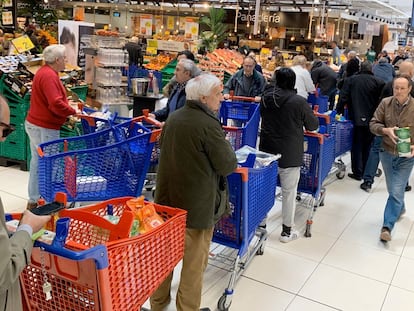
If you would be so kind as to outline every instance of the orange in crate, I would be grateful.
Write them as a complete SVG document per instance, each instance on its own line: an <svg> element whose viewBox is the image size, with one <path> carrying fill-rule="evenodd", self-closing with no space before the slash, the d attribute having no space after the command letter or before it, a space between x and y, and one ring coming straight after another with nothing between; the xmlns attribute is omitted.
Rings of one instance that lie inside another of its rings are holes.
<svg viewBox="0 0 414 311"><path fill-rule="evenodd" d="M126 202L133 197L123 197L109 200L96 204L75 209L62 210L59 216L71 218L65 247L61 248L37 242L36 246L41 246L44 250L36 247L33 251L30 265L24 269L20 277L25 301L29 310L47 311L62 310L80 311L87 310L138 310L171 272L183 257L186 219L186 211L161 205L154 204L156 210L165 222L149 232L132 238L128 237L133 219L133 214L125 209ZM52 284L52 300L46 301L42 288L44 277ZM113 207L113 215L120 217L119 224L113 224L104 219L109 204ZM128 226L128 230L120 228Z"/></svg>

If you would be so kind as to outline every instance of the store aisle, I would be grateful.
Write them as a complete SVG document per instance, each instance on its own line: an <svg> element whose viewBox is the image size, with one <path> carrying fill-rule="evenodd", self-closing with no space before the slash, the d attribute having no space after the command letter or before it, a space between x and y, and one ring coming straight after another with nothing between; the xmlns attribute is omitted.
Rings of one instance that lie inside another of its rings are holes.
<svg viewBox="0 0 414 311"><path fill-rule="evenodd" d="M383 208L387 197L384 178L377 179L370 194L359 189L359 182L346 177L328 185L325 206L319 208L315 215L312 233L312 238L302 238L287 244L280 243L278 239L281 229L281 202L277 201L269 216L267 227L270 233L263 256L256 256L236 285L231 310L236 311L250 311L254 310L267 311L330 311L335 310L360 311L403 311L414 310L414 191L406 193L407 212L397 224L392 236L393 240L387 246L379 241ZM0 194L7 211L22 211L26 204L28 173L21 171L16 167L0 167ZM229 274L212 262L208 267L205 277L202 306L216 310L217 302L229 280ZM298 228L303 232L307 211L303 208L298 208L297 221ZM173 301L168 311L175 310ZM410 183L414 185L414 177Z"/></svg>

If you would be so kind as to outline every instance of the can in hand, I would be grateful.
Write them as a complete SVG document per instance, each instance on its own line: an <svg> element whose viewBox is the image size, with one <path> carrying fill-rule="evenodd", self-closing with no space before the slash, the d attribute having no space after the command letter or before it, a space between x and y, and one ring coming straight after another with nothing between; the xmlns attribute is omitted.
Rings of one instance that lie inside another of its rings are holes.
<svg viewBox="0 0 414 311"><path fill-rule="evenodd" d="M405 128L400 128L396 130L396 133L398 137L397 148L399 155L399 157L409 157L411 154L411 143L410 128L408 127L403 127Z"/></svg>

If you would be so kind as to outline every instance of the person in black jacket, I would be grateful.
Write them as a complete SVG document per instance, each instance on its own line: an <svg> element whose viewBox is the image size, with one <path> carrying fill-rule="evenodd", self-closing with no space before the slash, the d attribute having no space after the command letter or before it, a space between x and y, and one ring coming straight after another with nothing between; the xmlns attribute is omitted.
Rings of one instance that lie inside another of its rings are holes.
<svg viewBox="0 0 414 311"><path fill-rule="evenodd" d="M380 95L385 83L380 79L374 76L372 72L372 64L368 61L364 61L361 65L361 69L359 73L345 79L337 107L337 113L342 114L344 111L345 104L348 108L348 117L354 123L351 156L351 162L352 172L347 175L356 180L361 180L363 175L366 164L369 154L371 144L374 137L369 128L369 123L380 101Z"/></svg>
<svg viewBox="0 0 414 311"><path fill-rule="evenodd" d="M265 152L282 155L279 161L279 174L282 191L282 203L283 225L280 241L285 243L296 239L300 236L297 231L293 229L294 221L297 188L300 176L300 168L303 162L304 144L304 137L303 128L312 131L318 128L319 123L317 118L304 98L296 94L295 85L296 76L293 69L283 67L275 72L275 76L272 83L267 85L265 88L260 106L262 120L261 124L260 141L259 149Z"/></svg>
<svg viewBox="0 0 414 311"><path fill-rule="evenodd" d="M321 94L329 97L329 109L332 110L334 105L337 88L336 89L337 81L337 74L334 70L320 60L318 59L313 62L311 70L311 76L313 81L316 86L320 88L320 92Z"/></svg>

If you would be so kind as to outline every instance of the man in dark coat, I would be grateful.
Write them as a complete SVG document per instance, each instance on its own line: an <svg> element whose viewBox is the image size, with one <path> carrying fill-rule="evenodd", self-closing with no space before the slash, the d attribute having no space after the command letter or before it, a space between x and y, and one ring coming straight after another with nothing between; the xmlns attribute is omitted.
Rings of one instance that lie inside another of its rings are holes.
<svg viewBox="0 0 414 311"><path fill-rule="evenodd" d="M329 97L329 109L332 111L335 100L337 80L337 75L334 70L320 60L318 59L314 61L311 70L311 76L314 83L320 90L321 94Z"/></svg>
<svg viewBox="0 0 414 311"><path fill-rule="evenodd" d="M228 206L226 176L232 173L237 165L237 160L234 152L229 142L225 140L225 136L217 116L222 98L222 83L216 76L206 73L198 76L187 83L186 88L187 100L185 106L171 114L164 125L160 141L161 147L160 159L157 176L157 186L155 196L155 202L160 204L184 209L188 212L187 217L184 256L176 302L176 311L199 310L200 306L204 271L207 266L210 242L212 237L215 222L224 212ZM160 286L151 298L151 311L163 311L170 301L170 293L172 277L172 272Z"/></svg>
<svg viewBox="0 0 414 311"><path fill-rule="evenodd" d="M312 111L309 105L304 98L296 94L295 85L296 75L292 69L283 67L275 72L274 82L266 86L260 107L262 119L260 137L260 144L259 149L266 152L274 154L282 154L279 163L279 174L282 191L282 205L283 227L280 241L285 243L297 239L299 236L298 232L292 228L294 225L295 204L297 188L300 176L300 168L303 163L304 143L304 137L303 128L310 131L318 129L318 120Z"/></svg>
<svg viewBox="0 0 414 311"><path fill-rule="evenodd" d="M337 112L342 114L346 105L348 108L348 113L349 119L354 123L351 156L352 173L349 173L348 176L357 180L361 180L363 175L373 138L373 135L369 129L369 123L380 100L380 95L385 83L380 79L374 76L372 72L372 64L368 61L364 61L361 65L361 69L359 73L345 79L344 85L341 91L339 101L337 107Z"/></svg>

